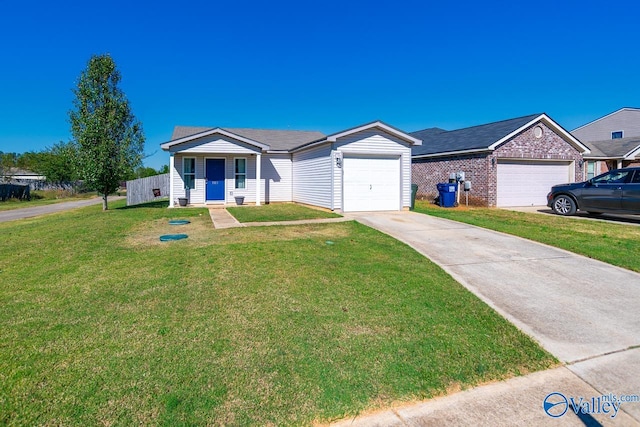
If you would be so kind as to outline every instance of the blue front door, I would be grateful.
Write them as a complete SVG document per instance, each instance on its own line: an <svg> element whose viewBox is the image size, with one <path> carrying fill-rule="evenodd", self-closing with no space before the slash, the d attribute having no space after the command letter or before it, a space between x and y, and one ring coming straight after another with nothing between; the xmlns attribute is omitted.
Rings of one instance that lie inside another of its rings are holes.
<svg viewBox="0 0 640 427"><path fill-rule="evenodd" d="M225 197L225 159L206 159L206 201L223 201Z"/></svg>

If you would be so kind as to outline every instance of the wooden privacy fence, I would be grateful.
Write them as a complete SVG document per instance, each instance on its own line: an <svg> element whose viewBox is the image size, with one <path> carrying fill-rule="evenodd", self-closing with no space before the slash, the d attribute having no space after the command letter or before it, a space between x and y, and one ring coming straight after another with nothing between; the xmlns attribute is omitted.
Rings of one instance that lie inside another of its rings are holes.
<svg viewBox="0 0 640 427"><path fill-rule="evenodd" d="M126 185L127 191L127 206L153 201L161 198L165 198L169 197L170 181L169 173L127 181Z"/></svg>

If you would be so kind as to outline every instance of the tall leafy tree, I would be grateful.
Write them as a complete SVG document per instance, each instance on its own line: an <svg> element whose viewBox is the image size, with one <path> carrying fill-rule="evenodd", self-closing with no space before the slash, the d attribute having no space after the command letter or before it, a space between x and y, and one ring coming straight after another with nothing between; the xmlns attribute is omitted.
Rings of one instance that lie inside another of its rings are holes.
<svg viewBox="0 0 640 427"><path fill-rule="evenodd" d="M88 189L95 190L103 195L103 210L108 209L107 195L116 191L121 181L141 164L143 149L145 140L141 123L133 115L125 94L119 87L121 75L109 54L92 56L85 69L81 74L74 92L76 97L73 103L74 109L69 112L71 131L77 147L77 169L80 178Z"/></svg>

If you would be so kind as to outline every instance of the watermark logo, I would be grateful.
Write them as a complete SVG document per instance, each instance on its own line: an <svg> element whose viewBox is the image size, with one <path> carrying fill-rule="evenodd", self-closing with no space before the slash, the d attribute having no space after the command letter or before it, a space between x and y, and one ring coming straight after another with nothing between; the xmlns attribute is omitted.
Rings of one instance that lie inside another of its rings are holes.
<svg viewBox="0 0 640 427"><path fill-rule="evenodd" d="M546 396L543 402L543 408L546 413L551 417L556 418L563 416L567 412L569 405L567 398L561 393L553 392Z"/></svg>
<svg viewBox="0 0 640 427"><path fill-rule="evenodd" d="M562 417L570 409L577 415L592 415L596 414L607 415L613 418L617 415L623 402L640 402L640 395L617 395L612 393L595 397L588 398L580 397L567 397L563 394L558 392L552 392L545 397L543 401L543 408L546 414L551 417L556 418Z"/></svg>

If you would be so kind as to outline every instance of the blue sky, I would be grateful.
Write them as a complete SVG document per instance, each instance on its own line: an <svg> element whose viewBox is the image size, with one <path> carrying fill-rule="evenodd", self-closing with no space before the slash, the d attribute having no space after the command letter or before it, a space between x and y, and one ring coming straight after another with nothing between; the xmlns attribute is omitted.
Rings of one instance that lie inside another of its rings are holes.
<svg viewBox="0 0 640 427"><path fill-rule="evenodd" d="M640 14L639 1L514 1L454 2L411 1L377 2L345 1L208 1L154 2L114 0L107 2L0 0L0 152L39 150L70 138L67 112L72 106L74 84L92 54L111 53L123 77L122 86L147 137L145 165L157 168L168 163L168 156L159 149L160 143L169 140L174 126L179 125L315 130L330 133L379 119L408 132L435 126L450 130L544 111L568 130L623 107L640 107L640 96L637 18Z"/></svg>

